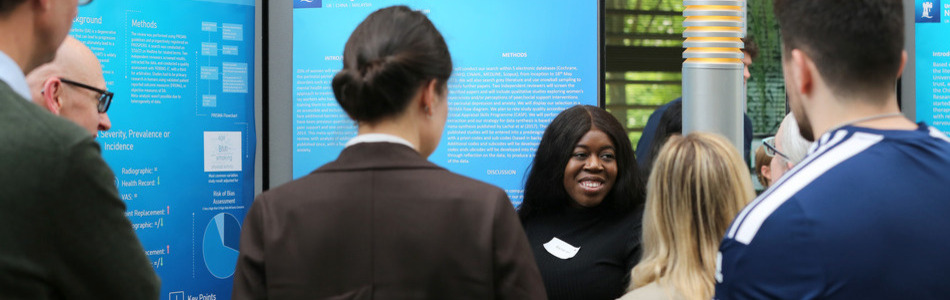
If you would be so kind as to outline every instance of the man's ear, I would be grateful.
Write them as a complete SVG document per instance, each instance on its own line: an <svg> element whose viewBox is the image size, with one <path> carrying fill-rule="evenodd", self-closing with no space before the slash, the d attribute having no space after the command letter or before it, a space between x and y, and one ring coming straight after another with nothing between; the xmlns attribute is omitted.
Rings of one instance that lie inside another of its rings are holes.
<svg viewBox="0 0 950 300"><path fill-rule="evenodd" d="M769 180L771 180L771 169L769 165L763 165L760 170L760 175Z"/></svg>
<svg viewBox="0 0 950 300"><path fill-rule="evenodd" d="M44 11L46 11L50 10L53 4L53 0L33 0L29 2L33 3L35 9L40 9Z"/></svg>
<svg viewBox="0 0 950 300"><path fill-rule="evenodd" d="M801 95L809 98L813 91L816 77L817 75L817 69L809 56L799 49L793 49L791 52L791 76L793 76L794 84L793 88Z"/></svg>
<svg viewBox="0 0 950 300"><path fill-rule="evenodd" d="M55 115L60 115L63 104L61 99L63 92L63 85L59 78L53 77L46 80L43 85L43 90L41 94L42 98L42 104L44 107Z"/></svg>

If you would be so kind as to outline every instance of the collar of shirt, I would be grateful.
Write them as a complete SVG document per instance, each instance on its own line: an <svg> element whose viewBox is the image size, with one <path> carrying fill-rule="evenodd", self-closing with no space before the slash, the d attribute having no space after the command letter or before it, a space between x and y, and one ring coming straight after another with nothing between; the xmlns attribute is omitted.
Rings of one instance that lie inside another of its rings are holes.
<svg viewBox="0 0 950 300"><path fill-rule="evenodd" d="M22 70L11 58L1 51L0 52L0 79L8 84L11 88L14 91L28 101L32 98L25 76Z"/></svg>
<svg viewBox="0 0 950 300"><path fill-rule="evenodd" d="M408 141L395 135L376 133L371 134L363 134L356 137L348 141L345 145L345 147L349 147L361 143L375 143L384 142L400 144L405 145L413 149L416 149L416 147Z"/></svg>

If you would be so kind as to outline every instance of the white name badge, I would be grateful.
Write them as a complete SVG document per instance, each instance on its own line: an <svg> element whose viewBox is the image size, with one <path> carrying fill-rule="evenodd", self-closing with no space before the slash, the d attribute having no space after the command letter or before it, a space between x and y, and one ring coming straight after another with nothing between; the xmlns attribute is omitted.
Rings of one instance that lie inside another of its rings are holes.
<svg viewBox="0 0 950 300"><path fill-rule="evenodd" d="M542 246L552 255L561 259L568 259L572 258L577 254L581 247L575 247L555 237L550 241Z"/></svg>

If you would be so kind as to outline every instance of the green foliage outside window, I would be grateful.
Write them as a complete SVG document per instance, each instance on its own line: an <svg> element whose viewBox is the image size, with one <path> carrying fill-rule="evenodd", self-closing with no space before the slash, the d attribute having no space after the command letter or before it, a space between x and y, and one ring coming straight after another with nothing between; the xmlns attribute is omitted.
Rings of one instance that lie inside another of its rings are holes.
<svg viewBox="0 0 950 300"><path fill-rule="evenodd" d="M772 1L748 1L748 33L753 36L760 49L759 56L750 68L751 78L748 83L748 108L747 113L753 121L753 127L756 135L774 135L778 126L785 114L785 90L781 62L781 39L778 25L773 13Z"/></svg>
<svg viewBox="0 0 950 300"><path fill-rule="evenodd" d="M645 47L682 47L682 23L685 18L682 14L684 7L682 0L606 0L606 10L623 10L622 14L608 12L606 22L606 44L612 46L637 47L641 49ZM681 74L677 72L659 72L635 70L606 74L606 108L627 127L631 141L635 146L649 117L657 107L681 96ZM612 60L608 57L608 64Z"/></svg>

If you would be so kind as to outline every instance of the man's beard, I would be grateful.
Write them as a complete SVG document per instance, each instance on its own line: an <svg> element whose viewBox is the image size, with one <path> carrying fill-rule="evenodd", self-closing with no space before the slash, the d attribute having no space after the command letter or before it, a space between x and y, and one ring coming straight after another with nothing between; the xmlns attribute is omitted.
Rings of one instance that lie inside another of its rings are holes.
<svg viewBox="0 0 950 300"><path fill-rule="evenodd" d="M806 141L813 142L815 141L814 133L808 117L803 108L798 112L794 113L795 120L798 126L799 131L801 135Z"/></svg>

